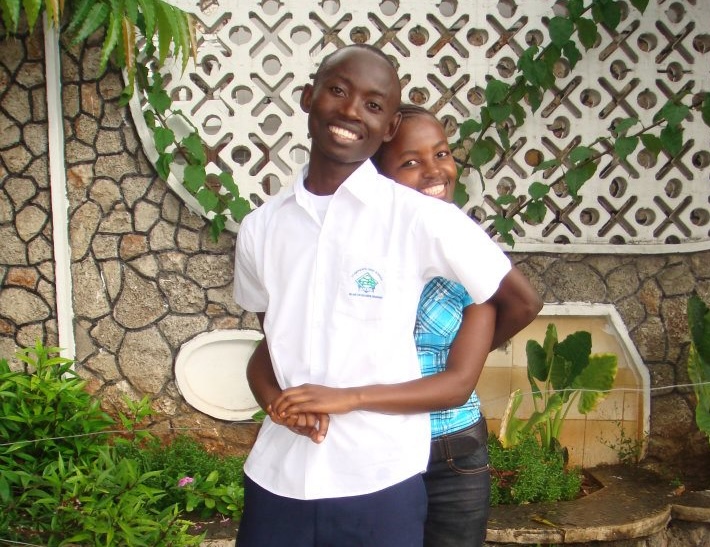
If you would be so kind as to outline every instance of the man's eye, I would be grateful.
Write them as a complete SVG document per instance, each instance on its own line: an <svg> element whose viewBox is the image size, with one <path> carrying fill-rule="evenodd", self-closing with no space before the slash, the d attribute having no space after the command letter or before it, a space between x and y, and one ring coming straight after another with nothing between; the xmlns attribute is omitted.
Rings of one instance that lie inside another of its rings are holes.
<svg viewBox="0 0 710 547"><path fill-rule="evenodd" d="M372 110L376 110L378 111L382 110L382 108L379 104L374 102L370 102L368 105Z"/></svg>
<svg viewBox="0 0 710 547"><path fill-rule="evenodd" d="M449 156L450 155L450 151L441 151L437 153L436 157L439 158L445 158Z"/></svg>

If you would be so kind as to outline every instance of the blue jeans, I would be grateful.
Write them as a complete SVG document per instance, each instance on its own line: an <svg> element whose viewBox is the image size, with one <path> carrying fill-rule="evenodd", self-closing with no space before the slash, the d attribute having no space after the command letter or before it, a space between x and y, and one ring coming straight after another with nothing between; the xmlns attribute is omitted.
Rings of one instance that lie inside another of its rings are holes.
<svg viewBox="0 0 710 547"><path fill-rule="evenodd" d="M487 430L483 417L475 426L476 430L475 435L479 440L478 445L472 452L464 455L458 455L449 461L443 460L430 462L424 477L428 498L428 513L425 525L425 547L478 547L483 545L485 539L490 501L490 474L488 466L487 442L480 440L487 439Z"/></svg>

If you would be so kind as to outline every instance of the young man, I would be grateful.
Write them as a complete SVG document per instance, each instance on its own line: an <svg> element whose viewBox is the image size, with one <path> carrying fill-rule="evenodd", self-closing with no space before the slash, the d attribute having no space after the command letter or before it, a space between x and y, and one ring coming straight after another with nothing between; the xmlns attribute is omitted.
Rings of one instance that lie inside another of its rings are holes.
<svg viewBox="0 0 710 547"><path fill-rule="evenodd" d="M335 387L401 383L421 377L412 333L419 297L426 282L437 275L459 281L477 303L489 300L510 268L510 262L484 232L455 206L430 199L379 175L369 160L382 142L391 140L398 128L400 88L395 69L381 52L368 46L347 46L326 58L317 71L312 85L305 85L301 98L312 140L309 164L291 188L248 215L239 231L235 261L235 300L245 309L260 314L273 367L249 367L249 382L264 408L285 388L309 383ZM237 541L239 547L358 545L398 547L421 545L427 498L421 476L428 461L430 434L428 413L401 415L357 411L331 416L327 438L318 444L266 419L245 466L245 510Z"/></svg>

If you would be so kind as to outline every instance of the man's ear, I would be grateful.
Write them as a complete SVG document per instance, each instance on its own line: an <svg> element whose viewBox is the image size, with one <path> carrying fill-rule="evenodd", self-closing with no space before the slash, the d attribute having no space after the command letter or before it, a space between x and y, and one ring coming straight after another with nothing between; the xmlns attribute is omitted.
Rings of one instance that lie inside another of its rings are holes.
<svg viewBox="0 0 710 547"><path fill-rule="evenodd" d="M402 118L402 114L398 111L394 116L390 122L388 129L384 136L383 142L390 142L394 137L400 125Z"/></svg>
<svg viewBox="0 0 710 547"><path fill-rule="evenodd" d="M308 113L310 112L312 98L313 92L313 84L305 84L300 97L300 106L303 112Z"/></svg>

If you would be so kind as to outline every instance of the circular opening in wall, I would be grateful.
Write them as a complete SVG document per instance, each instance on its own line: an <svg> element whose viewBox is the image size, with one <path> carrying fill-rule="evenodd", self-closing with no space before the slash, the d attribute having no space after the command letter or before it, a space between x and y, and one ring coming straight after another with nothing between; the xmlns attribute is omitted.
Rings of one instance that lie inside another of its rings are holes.
<svg viewBox="0 0 710 547"><path fill-rule="evenodd" d="M309 154L307 149L300 145L292 147L289 153L290 158L297 164L301 165L305 164L308 160Z"/></svg>
<svg viewBox="0 0 710 547"><path fill-rule="evenodd" d="M614 60L610 65L609 69L611 74L614 79L618 80L622 80L627 74L630 70L622 60Z"/></svg>
<svg viewBox="0 0 710 547"><path fill-rule="evenodd" d="M222 120L218 116L212 115L207 116L202 125L204 130L206 134L210 135L214 135L218 133L221 129L222 125Z"/></svg>
<svg viewBox="0 0 710 547"><path fill-rule="evenodd" d="M513 195L516 187L514 182L512 178L508 177L502 177L496 185L496 189L499 196Z"/></svg>
<svg viewBox="0 0 710 547"><path fill-rule="evenodd" d="M695 167L699 169L703 169L710 165L710 152L706 151L700 151L693 154L692 159L692 163Z"/></svg>
<svg viewBox="0 0 710 547"><path fill-rule="evenodd" d="M337 13L340 9L340 0L321 0L321 5L323 12L327 15L333 15Z"/></svg>
<svg viewBox="0 0 710 547"><path fill-rule="evenodd" d="M556 78L564 78L568 76L570 72L570 67L569 63L566 59L562 58L556 61L553 66L553 73Z"/></svg>
<svg viewBox="0 0 710 547"><path fill-rule="evenodd" d="M697 226L703 226L707 225L710 221L710 211L703 209L697 208L692 210L690 214L690 219L691 223Z"/></svg>
<svg viewBox="0 0 710 547"><path fill-rule="evenodd" d="M569 237L562 235L559 236L555 237L554 242L556 244L565 245L570 243Z"/></svg>
<svg viewBox="0 0 710 547"><path fill-rule="evenodd" d="M666 69L666 73L669 80L673 82L677 82L681 80L686 72L690 72L685 70L684 70L681 64L677 62L670 62Z"/></svg>
<svg viewBox="0 0 710 547"><path fill-rule="evenodd" d="M429 93L427 89L423 88L416 87L411 89L408 94L408 97L411 103L417 105L422 106L428 101L429 97Z"/></svg>
<svg viewBox="0 0 710 547"><path fill-rule="evenodd" d="M664 190L667 197L672 198L677 198L681 194L683 186L682 182L679 179L673 178L666 183Z"/></svg>
<svg viewBox="0 0 710 547"><path fill-rule="evenodd" d="M502 17L507 18L513 17L517 9L517 4L512 0L500 0L497 5L497 9L499 13Z"/></svg>
<svg viewBox="0 0 710 547"><path fill-rule="evenodd" d="M185 86L181 86L176 88L171 92L170 96L173 101L190 101L193 95L191 89Z"/></svg>
<svg viewBox="0 0 710 547"><path fill-rule="evenodd" d="M353 43L358 44L364 44L368 42L370 35L368 28L358 26L353 28L350 33L350 38Z"/></svg>
<svg viewBox="0 0 710 547"><path fill-rule="evenodd" d="M595 107L600 104L601 100L601 96L599 92L591 88L587 88L580 93L580 102L585 106L591 108Z"/></svg>
<svg viewBox="0 0 710 547"><path fill-rule="evenodd" d="M544 40L544 36L542 32L537 29L526 32L525 37L525 41L528 46L541 46Z"/></svg>
<svg viewBox="0 0 710 547"><path fill-rule="evenodd" d="M580 215L580 219L581 223L587 226L591 226L596 224L599 220L599 213L597 209L591 208L586 208L581 211Z"/></svg>
<svg viewBox="0 0 710 547"><path fill-rule="evenodd" d="M626 241L624 237L620 235L614 235L609 240L612 245L622 245L626 244Z"/></svg>
<svg viewBox="0 0 710 547"><path fill-rule="evenodd" d="M531 148L525 152L524 159L527 165L533 167L537 167L544 160L544 156L541 150L535 148Z"/></svg>
<svg viewBox="0 0 710 547"><path fill-rule="evenodd" d="M211 75L217 74L221 69L221 65L216 56L212 55L206 55L202 60L200 64L204 73Z"/></svg>
<svg viewBox="0 0 710 547"><path fill-rule="evenodd" d="M262 8L264 12L268 15L275 15L279 10L281 6L281 2L277 0L262 0Z"/></svg>
<svg viewBox="0 0 710 547"><path fill-rule="evenodd" d="M651 168L655 166L657 162L657 158L655 154L646 149L642 149L637 155L637 161L642 167L647 168Z"/></svg>
<svg viewBox="0 0 710 547"><path fill-rule="evenodd" d="M468 216L480 224L482 224L486 220L487 216L485 209L479 206L473 206L468 212Z"/></svg>
<svg viewBox="0 0 710 547"><path fill-rule="evenodd" d="M653 225L656 219L656 214L652 209L643 207L637 210L635 214L635 219L637 223L643 226L649 226Z"/></svg>
<svg viewBox="0 0 710 547"><path fill-rule="evenodd" d="M454 58L450 56L443 56L437 65L438 69L443 76L448 77L455 75L459 67Z"/></svg>
<svg viewBox="0 0 710 547"><path fill-rule="evenodd" d="M609 186L609 192L612 197L617 198L623 197L626 192L627 188L627 182L625 178L621 177L614 177Z"/></svg>
<svg viewBox="0 0 710 547"><path fill-rule="evenodd" d="M489 36L487 30L483 29L474 28L469 31L467 35L467 39L470 44L477 47L486 44L488 40Z"/></svg>
<svg viewBox="0 0 710 547"><path fill-rule="evenodd" d="M233 161L243 167L251 158L251 152L247 147L243 146L239 146L234 148L232 152L232 157Z"/></svg>
<svg viewBox="0 0 710 547"><path fill-rule="evenodd" d="M291 32L291 38L294 43L298 45L302 45L306 43L310 40L311 36L311 32L309 28L304 26L296 26Z"/></svg>
<svg viewBox="0 0 710 547"><path fill-rule="evenodd" d="M269 174L264 177L260 183L265 193L270 196L274 196L280 191L281 187L278 177L272 174Z"/></svg>
<svg viewBox="0 0 710 547"><path fill-rule="evenodd" d="M556 138L564 138L568 136L570 129L570 122L568 118L564 116L560 116L555 118L551 124L547 126Z"/></svg>
<svg viewBox="0 0 710 547"><path fill-rule="evenodd" d="M253 98L253 92L247 87L243 87L241 86L236 88L232 92L232 96L235 101L240 105L245 105L251 102Z"/></svg>
<svg viewBox="0 0 710 547"><path fill-rule="evenodd" d="M469 90L467 94L467 98L470 103L476 106L479 106L483 104L485 100L485 95L484 90L479 87L474 87Z"/></svg>
<svg viewBox="0 0 710 547"><path fill-rule="evenodd" d="M399 8L399 0L384 0L380 2L380 9L383 14L388 16L395 15Z"/></svg>
<svg viewBox="0 0 710 547"><path fill-rule="evenodd" d="M410 43L416 46L422 46L427 42L429 37L428 32L425 28L420 26L421 25L417 25L408 31L408 39Z"/></svg>
<svg viewBox="0 0 710 547"><path fill-rule="evenodd" d="M672 235L670 236L669 236L665 239L665 243L671 245L676 245L680 243L680 240L678 236Z"/></svg>
<svg viewBox="0 0 710 547"><path fill-rule="evenodd" d="M263 123L260 126L266 135L274 135L279 129L282 123L280 118L274 114L270 114L265 118Z"/></svg>
<svg viewBox="0 0 710 547"><path fill-rule="evenodd" d="M444 128L445 134L449 139L455 136L458 130L458 125L457 121L455 117L451 115L446 115L441 117L441 122Z"/></svg>
<svg viewBox="0 0 710 547"><path fill-rule="evenodd" d="M278 57L274 55L269 55L264 58L263 65L262 65L265 72L270 75L275 75L279 73L281 69L282 64Z"/></svg>
<svg viewBox="0 0 710 547"><path fill-rule="evenodd" d="M239 26L231 29L229 36L230 41L236 45L241 46L245 45L251 40L252 34L248 28L244 26Z"/></svg>
<svg viewBox="0 0 710 547"><path fill-rule="evenodd" d="M644 52L649 52L654 50L657 46L658 42L657 38L654 34L650 33L642 33L637 40L637 44L639 49Z"/></svg>
<svg viewBox="0 0 710 547"><path fill-rule="evenodd" d="M656 94L647 88L639 94L637 98L637 102L640 107L644 109L650 109L655 107L657 103L657 99Z"/></svg>
<svg viewBox="0 0 710 547"><path fill-rule="evenodd" d="M710 51L710 34L698 34L693 40L693 48L700 53L703 54Z"/></svg>
<svg viewBox="0 0 710 547"><path fill-rule="evenodd" d="M451 16L455 14L458 7L458 0L441 0L439 7L440 14L446 17Z"/></svg>
<svg viewBox="0 0 710 547"><path fill-rule="evenodd" d="M512 58L508 57L504 57L499 60L496 66L497 71L502 78L507 78L511 77L514 73L516 69L516 63Z"/></svg>
<svg viewBox="0 0 710 547"><path fill-rule="evenodd" d="M678 2L673 2L665 12L666 16L667 16L669 21L674 24L681 22L685 15L685 9L683 5Z"/></svg>

